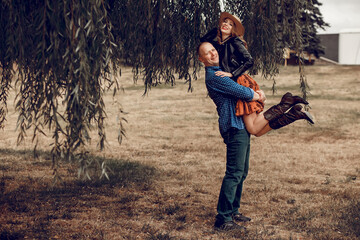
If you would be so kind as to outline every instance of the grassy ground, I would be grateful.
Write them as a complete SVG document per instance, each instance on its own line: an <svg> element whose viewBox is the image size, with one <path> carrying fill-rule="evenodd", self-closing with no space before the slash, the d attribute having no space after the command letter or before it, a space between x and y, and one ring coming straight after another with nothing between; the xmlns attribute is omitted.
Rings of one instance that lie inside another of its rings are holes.
<svg viewBox="0 0 360 240"><path fill-rule="evenodd" d="M110 181L100 181L84 182L77 180L77 165L73 163L63 163L60 170L63 177L63 184L52 185L51 159L49 153L51 139L44 137L40 138L39 159L34 159L32 154L31 131L26 141L20 146L16 145L17 134L15 130L17 115L13 109L13 94L9 104L9 113L5 129L0 132L0 239L317 239L360 239L360 104L360 67L338 66L306 66L308 82L311 88L310 111L316 118L316 124L312 127L304 121L299 121L287 127L270 133L260 138L252 137L252 145L249 176L245 182L241 211L253 220L245 225L249 232L218 233L213 230L217 199L225 167L225 147L219 134L215 107L205 90L203 74L194 84L194 93L187 92L187 86L180 81L174 87L164 86L152 89L147 97L142 97L144 87L132 84L131 69L124 69L121 79L125 92L113 99L110 93L106 96L108 118L107 123L107 134L108 144L105 151L99 152L96 146L96 132L89 146L89 159L100 161L106 160L113 170ZM267 107L275 104L287 90L299 95L297 67L281 68L280 75L276 78L278 92L271 96L271 81L255 78L268 95ZM118 106L115 102L120 102L127 113L127 137L121 146L117 144L116 114Z"/></svg>

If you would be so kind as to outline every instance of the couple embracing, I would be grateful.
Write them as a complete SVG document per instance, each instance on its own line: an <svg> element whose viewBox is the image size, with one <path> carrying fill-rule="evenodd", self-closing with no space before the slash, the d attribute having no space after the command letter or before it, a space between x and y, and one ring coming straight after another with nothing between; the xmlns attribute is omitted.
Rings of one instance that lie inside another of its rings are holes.
<svg viewBox="0 0 360 240"><path fill-rule="evenodd" d="M239 212L244 179L248 175L250 150L250 135L260 136L274 129L278 129L300 119L304 119L313 124L313 119L310 113L302 110L302 104L307 105L308 101L298 96L294 96L289 92L284 94L279 104L273 106L264 112L264 105L266 96L254 79L245 72L253 66L253 60L247 49L247 44L243 38L245 30L239 18L224 11L220 16L218 28L212 30L201 38L201 43L198 48L199 59L205 66L205 82L210 98L215 102L219 118L218 122L220 133L226 145L226 170L221 187L217 207L217 213L214 226L216 230L246 229L235 222L246 222L252 220Z"/></svg>

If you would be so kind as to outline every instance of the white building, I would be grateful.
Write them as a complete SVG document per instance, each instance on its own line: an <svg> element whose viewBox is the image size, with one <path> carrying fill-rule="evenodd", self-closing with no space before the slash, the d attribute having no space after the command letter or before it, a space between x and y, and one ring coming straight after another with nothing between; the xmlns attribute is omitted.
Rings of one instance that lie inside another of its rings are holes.
<svg viewBox="0 0 360 240"><path fill-rule="evenodd" d="M332 34L318 34L321 40L321 44L325 47L325 55L322 57L328 60L336 62L342 65L360 65L360 29L344 29L338 33Z"/></svg>

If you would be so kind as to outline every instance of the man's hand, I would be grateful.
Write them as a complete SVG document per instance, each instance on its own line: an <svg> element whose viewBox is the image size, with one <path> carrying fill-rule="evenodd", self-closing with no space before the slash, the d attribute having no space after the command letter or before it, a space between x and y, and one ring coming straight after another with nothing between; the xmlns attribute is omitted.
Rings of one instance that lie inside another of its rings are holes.
<svg viewBox="0 0 360 240"><path fill-rule="evenodd" d="M259 94L259 100L257 101L260 101L264 103L265 103L266 99L266 96L263 90L259 90L255 92Z"/></svg>
<svg viewBox="0 0 360 240"><path fill-rule="evenodd" d="M234 76L230 73L222 71L216 71L215 74L216 76L227 77L231 77Z"/></svg>

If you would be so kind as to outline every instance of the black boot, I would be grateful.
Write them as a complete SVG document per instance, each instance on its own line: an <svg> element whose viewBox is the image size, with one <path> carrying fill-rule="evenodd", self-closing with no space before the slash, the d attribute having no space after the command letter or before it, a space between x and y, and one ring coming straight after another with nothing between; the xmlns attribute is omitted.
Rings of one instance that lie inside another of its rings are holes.
<svg viewBox="0 0 360 240"><path fill-rule="evenodd" d="M302 107L301 105L294 105L289 111L278 118L273 120L269 121L269 126L273 129L278 129L287 125L288 125L293 122L300 119L304 119L311 123L312 124L314 124L313 118L311 114L310 113L305 111L301 111Z"/></svg>
<svg viewBox="0 0 360 240"><path fill-rule="evenodd" d="M282 115L289 109L293 106L300 103L305 104L307 105L308 103L306 100L298 96L293 96L290 92L286 92L288 93L284 94L279 104L273 106L269 109L263 114L265 119L269 121L269 122L281 116Z"/></svg>

